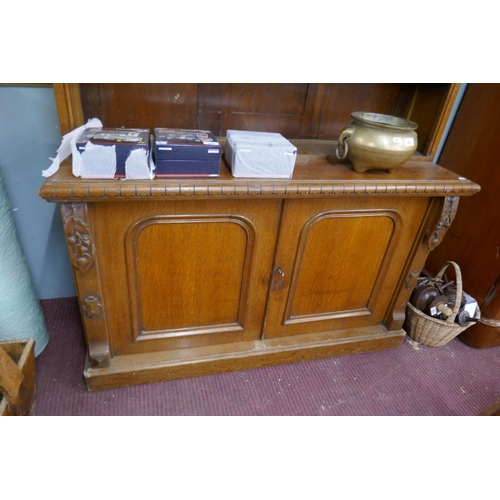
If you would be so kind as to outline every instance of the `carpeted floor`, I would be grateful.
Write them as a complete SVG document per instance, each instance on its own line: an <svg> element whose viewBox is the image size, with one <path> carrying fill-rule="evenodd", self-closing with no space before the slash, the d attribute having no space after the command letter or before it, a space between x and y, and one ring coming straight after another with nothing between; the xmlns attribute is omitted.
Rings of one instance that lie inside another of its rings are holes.
<svg viewBox="0 0 500 500"><path fill-rule="evenodd" d="M118 389L88 392L83 375L85 348L79 310L76 298L61 298L41 301L50 334L49 346L37 357L37 394L33 415L45 416L323 416L476 416L500 399L500 348L474 349L455 339L443 347L435 348L412 344L408 336L398 349L299 363Z"/></svg>

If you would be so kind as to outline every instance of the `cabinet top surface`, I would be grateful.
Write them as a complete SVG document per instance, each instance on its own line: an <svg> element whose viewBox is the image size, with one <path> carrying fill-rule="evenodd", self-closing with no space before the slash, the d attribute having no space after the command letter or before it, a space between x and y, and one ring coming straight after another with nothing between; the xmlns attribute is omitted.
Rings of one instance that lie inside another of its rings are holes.
<svg viewBox="0 0 500 500"><path fill-rule="evenodd" d="M184 198L247 197L306 197L350 195L463 196L471 195L480 191L479 185L433 163L415 158L393 172L380 171L356 172L350 163L336 161L334 153L336 143L328 141L295 141L298 148L298 154L292 179L276 179L234 178L223 158L221 162L220 178L176 178L145 180L83 179L73 176L71 157L65 160L54 175L46 179L39 191L41 197L51 202L73 201L94 201L138 199Z"/></svg>

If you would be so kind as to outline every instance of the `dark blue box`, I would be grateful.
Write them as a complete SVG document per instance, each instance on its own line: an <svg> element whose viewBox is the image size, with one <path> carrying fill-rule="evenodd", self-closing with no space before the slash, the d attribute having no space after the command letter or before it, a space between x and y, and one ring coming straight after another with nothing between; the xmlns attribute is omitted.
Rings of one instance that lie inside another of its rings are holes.
<svg viewBox="0 0 500 500"><path fill-rule="evenodd" d="M220 159L215 161L204 161L182 160L156 160L156 175L160 177L218 177L220 174Z"/></svg>
<svg viewBox="0 0 500 500"><path fill-rule="evenodd" d="M83 153L88 142L96 145L107 146L115 146L116 156L116 170L115 177L120 178L125 178L125 163L131 152L137 149L144 149L149 160L150 146L150 133L149 129L124 128L110 128L104 127L102 128L89 128L84 131L76 143L77 150Z"/></svg>
<svg viewBox="0 0 500 500"><path fill-rule="evenodd" d="M161 177L215 177L220 176L221 145L210 131L205 130L154 128L154 157L156 168L156 176Z"/></svg>

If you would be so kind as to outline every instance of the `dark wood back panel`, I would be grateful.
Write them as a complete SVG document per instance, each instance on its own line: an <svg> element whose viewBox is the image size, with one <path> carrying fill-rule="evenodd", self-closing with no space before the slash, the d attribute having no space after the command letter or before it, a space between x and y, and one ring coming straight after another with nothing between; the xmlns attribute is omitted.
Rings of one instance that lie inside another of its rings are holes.
<svg viewBox="0 0 500 500"><path fill-rule="evenodd" d="M421 120L419 131L419 152L427 154L426 148L435 127L436 118L443 109L443 98L451 84L351 83L179 83L127 84L119 83L89 84L80 84L81 103L85 121L93 117L99 117L106 127L140 127L152 129L157 126L207 129L221 137L225 136L228 129L237 129L279 132L289 139L319 139L336 140L341 130L351 119L351 111L367 111L389 114Z"/></svg>
<svg viewBox="0 0 500 500"><path fill-rule="evenodd" d="M198 84L125 84L107 83L105 84L81 84L82 107L85 120L94 117L100 118L104 125L110 127L125 127L146 128L150 129L171 123L176 127L185 128L191 128L197 123L198 115Z"/></svg>
<svg viewBox="0 0 500 500"><path fill-rule="evenodd" d="M313 118L311 123L316 124L316 128L312 129L308 136L301 138L320 139L337 139L342 129L351 119L351 112L356 111L367 111L386 114L394 114L402 88L402 84L321 84L321 95L315 98L322 101L314 104L319 110L318 116ZM304 119L311 120L308 116Z"/></svg>

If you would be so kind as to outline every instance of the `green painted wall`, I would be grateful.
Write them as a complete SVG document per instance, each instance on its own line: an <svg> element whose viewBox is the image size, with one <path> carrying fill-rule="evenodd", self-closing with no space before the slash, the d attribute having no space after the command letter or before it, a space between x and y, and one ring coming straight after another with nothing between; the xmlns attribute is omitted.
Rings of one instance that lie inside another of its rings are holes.
<svg viewBox="0 0 500 500"><path fill-rule="evenodd" d="M56 106L52 87L8 86L0 86L0 167L11 203L18 233L34 283L38 299L75 296L76 292L72 270L65 244L59 205L46 202L38 196L38 191L44 179L40 173L51 164L49 157L54 157L61 142Z"/></svg>

